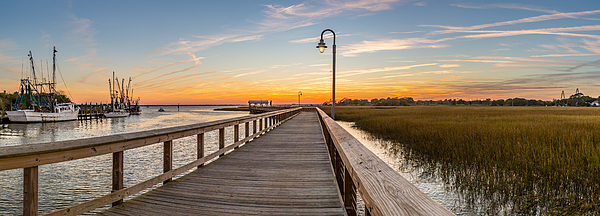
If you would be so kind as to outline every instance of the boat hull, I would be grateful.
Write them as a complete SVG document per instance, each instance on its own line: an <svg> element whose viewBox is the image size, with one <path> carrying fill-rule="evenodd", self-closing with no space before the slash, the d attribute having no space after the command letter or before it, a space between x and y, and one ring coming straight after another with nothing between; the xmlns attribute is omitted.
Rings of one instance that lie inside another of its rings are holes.
<svg viewBox="0 0 600 216"><path fill-rule="evenodd" d="M78 111L74 112L49 113L41 112L36 112L32 110L20 110L16 111L7 111L6 113L8 117L11 122L26 123L46 122L50 122L69 121L77 119Z"/></svg>

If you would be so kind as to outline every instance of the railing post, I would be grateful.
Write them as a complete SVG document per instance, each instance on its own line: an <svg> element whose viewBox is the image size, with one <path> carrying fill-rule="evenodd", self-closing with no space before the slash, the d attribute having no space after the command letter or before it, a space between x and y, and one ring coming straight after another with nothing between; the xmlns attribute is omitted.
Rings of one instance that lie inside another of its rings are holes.
<svg viewBox="0 0 600 216"><path fill-rule="evenodd" d="M251 134L256 134L257 130L257 123L256 125L257 121L258 120L253 120L253 133Z"/></svg>
<svg viewBox="0 0 600 216"><path fill-rule="evenodd" d="M237 143L239 140L239 124L235 124L237 125L234 125L234 143ZM239 145L234 148L237 149Z"/></svg>
<svg viewBox="0 0 600 216"><path fill-rule="evenodd" d="M248 137L249 137L249 122L246 122L245 125L245 138Z"/></svg>
<svg viewBox="0 0 600 216"><path fill-rule="evenodd" d="M348 169L345 168L344 175L344 204L346 211L347 212L349 216L355 216L357 215L356 208L356 191L351 177L349 171L348 173Z"/></svg>
<svg viewBox="0 0 600 216"><path fill-rule="evenodd" d="M173 145L172 141L168 141L164 142L164 149L163 147L164 153L164 159L163 157L164 165L164 172L167 172L171 170L172 168L172 159L173 149ZM172 181L172 178L168 179L163 182L163 185L167 183Z"/></svg>
<svg viewBox="0 0 600 216"><path fill-rule="evenodd" d="M263 118L259 119L259 131L262 131L263 127L263 119L261 119Z"/></svg>
<svg viewBox="0 0 600 216"><path fill-rule="evenodd" d="M234 143L239 141L239 124L235 124L237 125L234 125Z"/></svg>
<svg viewBox="0 0 600 216"><path fill-rule="evenodd" d="M119 151L121 152L117 152L113 153L113 161L112 182L112 189L111 193L117 191L121 189L123 189L123 171L124 151ZM119 200L112 203L112 206L116 206L122 203L124 199Z"/></svg>
<svg viewBox="0 0 600 216"><path fill-rule="evenodd" d="M197 159L204 157L204 133L199 133L201 134L197 134ZM196 168L199 168L203 166L205 164L201 164Z"/></svg>
<svg viewBox="0 0 600 216"><path fill-rule="evenodd" d="M219 131L219 150L224 148L225 146L225 128L220 128ZM220 155L220 156L224 156L224 153Z"/></svg>
<svg viewBox="0 0 600 216"><path fill-rule="evenodd" d="M38 166L32 167L24 168L23 183L23 215L28 216L34 216L38 215Z"/></svg>

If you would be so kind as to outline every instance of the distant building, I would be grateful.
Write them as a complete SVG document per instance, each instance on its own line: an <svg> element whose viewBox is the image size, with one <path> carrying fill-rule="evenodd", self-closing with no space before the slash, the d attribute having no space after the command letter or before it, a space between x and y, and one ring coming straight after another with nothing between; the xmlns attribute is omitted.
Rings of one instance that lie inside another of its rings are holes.
<svg viewBox="0 0 600 216"><path fill-rule="evenodd" d="M270 101L268 100L250 100L248 101L249 107L254 106L268 106L270 103ZM272 105L272 101L271 100L271 105Z"/></svg>
<svg viewBox="0 0 600 216"><path fill-rule="evenodd" d="M600 106L600 102L597 100L596 100L589 105L593 106Z"/></svg>

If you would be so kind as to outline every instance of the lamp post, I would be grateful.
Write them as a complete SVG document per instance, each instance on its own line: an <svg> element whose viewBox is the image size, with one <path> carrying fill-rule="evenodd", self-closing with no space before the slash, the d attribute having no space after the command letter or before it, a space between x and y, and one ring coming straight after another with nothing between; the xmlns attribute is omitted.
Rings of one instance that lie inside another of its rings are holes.
<svg viewBox="0 0 600 216"><path fill-rule="evenodd" d="M332 94L332 103L331 114L331 118L335 120L334 116L335 104L335 76L336 56L336 51L335 36L335 32L330 29L326 29L322 31L321 36L320 42L319 42L317 47L315 48L318 48L320 53L323 53L327 47L323 39L323 34L328 31L329 31L334 34L333 35L333 69Z"/></svg>
<svg viewBox="0 0 600 216"><path fill-rule="evenodd" d="M302 97L302 93L303 92L299 91L298 96L298 105L301 106L300 99L301 95Z"/></svg>

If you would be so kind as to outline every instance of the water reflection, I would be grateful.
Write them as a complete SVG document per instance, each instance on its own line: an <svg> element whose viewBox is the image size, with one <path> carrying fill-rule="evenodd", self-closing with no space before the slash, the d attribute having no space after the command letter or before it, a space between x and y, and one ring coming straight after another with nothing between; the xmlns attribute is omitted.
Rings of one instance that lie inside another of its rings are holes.
<svg viewBox="0 0 600 216"><path fill-rule="evenodd" d="M39 143L92 137L112 134L125 133L225 119L248 115L247 112L212 111L216 106L181 106L179 113L176 106L163 106L164 112L157 113L158 107L149 106L141 115L124 118L104 119L50 123L24 124L7 124L0 128L0 147L6 146ZM44 214L62 208L74 205L110 193L111 187L112 156L109 154L96 157L39 166L39 205L40 213ZM162 163L163 147L161 143L125 151L124 156L124 186L131 186L162 173ZM22 214L22 191L23 169L0 171L0 215L17 215ZM196 159L196 137L192 136L174 140L173 159L173 168L179 167ZM206 155L218 150L218 133L213 131L205 134ZM225 132L227 145L233 143L233 128L226 128ZM242 126L239 131L242 138L244 133Z"/></svg>

